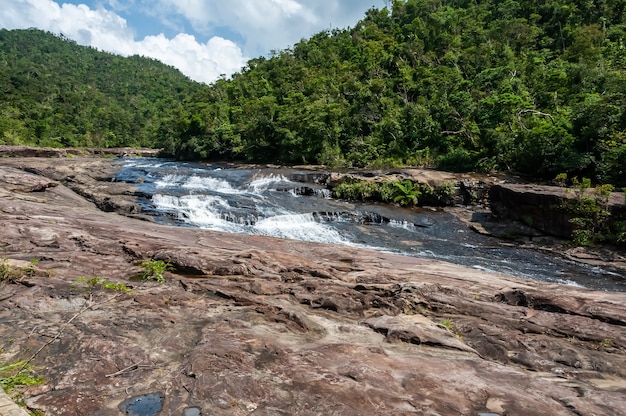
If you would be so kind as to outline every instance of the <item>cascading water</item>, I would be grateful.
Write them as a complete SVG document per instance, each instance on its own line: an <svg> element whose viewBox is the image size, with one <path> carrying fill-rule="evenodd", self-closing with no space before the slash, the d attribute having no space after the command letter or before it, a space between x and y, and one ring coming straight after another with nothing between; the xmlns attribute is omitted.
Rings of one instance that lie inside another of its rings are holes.
<svg viewBox="0 0 626 416"><path fill-rule="evenodd" d="M520 277L585 286L602 289L626 291L626 277L622 272L577 264L545 253L504 245L495 239L474 233L452 215L443 211L411 210L371 204L356 204L330 199L328 191L319 185L298 183L288 179L306 177L306 172L290 169L221 168L191 163L165 161L158 159L124 160L124 168L116 179L135 183L143 197L140 201L145 212L159 221L232 233L255 234L307 241L364 247L418 257L438 259L468 266L487 271L496 271Z"/></svg>
<svg viewBox="0 0 626 416"><path fill-rule="evenodd" d="M308 241L330 243L349 244L349 240L345 239L337 230L323 222L317 221L312 213L285 208L287 201L300 198L293 190L298 185L281 175L239 170L235 174L236 178L231 178L233 171L222 169L185 169L180 166L172 166L176 172L160 175L154 172L147 174L143 185L144 191L152 194L151 203L154 213L168 214L177 221L192 226L227 232L256 234Z"/></svg>

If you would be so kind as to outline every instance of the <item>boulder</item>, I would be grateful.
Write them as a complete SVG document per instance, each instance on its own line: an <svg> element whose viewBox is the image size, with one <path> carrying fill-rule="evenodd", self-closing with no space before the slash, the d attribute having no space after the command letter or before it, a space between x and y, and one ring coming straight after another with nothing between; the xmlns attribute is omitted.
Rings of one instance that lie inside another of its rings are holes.
<svg viewBox="0 0 626 416"><path fill-rule="evenodd" d="M569 221L576 215L564 208L564 204L577 198L576 192L562 187L524 184L496 184L489 189L490 206L493 213L500 218L518 220L541 231L555 236L567 238L571 236L575 226ZM614 192L609 197L606 208L611 214L610 221L622 221L626 219L626 201L623 193ZM592 198L596 196L594 190L587 190L587 196Z"/></svg>

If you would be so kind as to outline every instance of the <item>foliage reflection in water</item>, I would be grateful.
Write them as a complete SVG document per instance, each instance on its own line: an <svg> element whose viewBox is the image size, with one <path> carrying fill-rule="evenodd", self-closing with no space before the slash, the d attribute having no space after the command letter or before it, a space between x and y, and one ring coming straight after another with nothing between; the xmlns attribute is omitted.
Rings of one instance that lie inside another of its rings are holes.
<svg viewBox="0 0 626 416"><path fill-rule="evenodd" d="M161 411L163 406L164 398L163 393L152 393L132 397L126 400L119 405L119 409L126 415L143 416L157 416Z"/></svg>

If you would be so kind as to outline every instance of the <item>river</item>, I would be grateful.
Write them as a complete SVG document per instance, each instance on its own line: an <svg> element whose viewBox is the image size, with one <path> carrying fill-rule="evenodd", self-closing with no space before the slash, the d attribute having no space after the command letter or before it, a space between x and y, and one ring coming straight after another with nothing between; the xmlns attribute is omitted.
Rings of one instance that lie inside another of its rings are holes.
<svg viewBox="0 0 626 416"><path fill-rule="evenodd" d="M324 186L309 183L305 184L291 180L311 172L296 169L276 168L229 167L153 159L125 159L116 180L135 183L141 195L139 201L145 213L152 216L159 222L226 232L264 235L289 239L354 246L424 258L437 259L491 272L497 272L519 277L613 291L626 291L626 274L621 270L584 265L547 253L504 244L500 240L475 233L453 215L443 210L417 209L406 209L375 204L354 203L332 199Z"/></svg>

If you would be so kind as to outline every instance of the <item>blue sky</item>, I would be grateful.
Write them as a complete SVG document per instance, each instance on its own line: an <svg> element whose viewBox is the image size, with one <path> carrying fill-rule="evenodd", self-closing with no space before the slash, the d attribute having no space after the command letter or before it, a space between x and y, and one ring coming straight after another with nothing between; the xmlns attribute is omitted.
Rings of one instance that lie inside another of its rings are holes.
<svg viewBox="0 0 626 416"><path fill-rule="evenodd" d="M221 74L230 75L244 66L248 59L290 47L301 39L325 29L352 26L372 7L383 8L385 0L82 0L2 0L0 11L0 28L12 29L33 27L65 35L81 44L123 55L138 54L155 58L178 68L189 77L198 81L209 83L217 79Z"/></svg>

